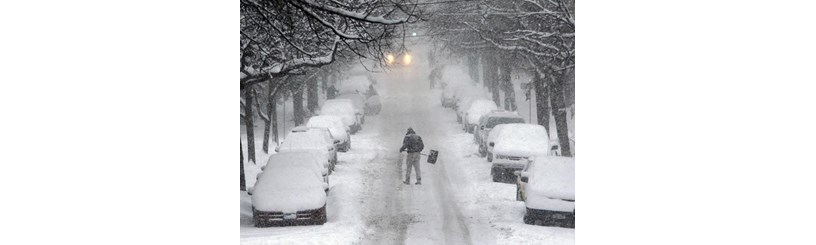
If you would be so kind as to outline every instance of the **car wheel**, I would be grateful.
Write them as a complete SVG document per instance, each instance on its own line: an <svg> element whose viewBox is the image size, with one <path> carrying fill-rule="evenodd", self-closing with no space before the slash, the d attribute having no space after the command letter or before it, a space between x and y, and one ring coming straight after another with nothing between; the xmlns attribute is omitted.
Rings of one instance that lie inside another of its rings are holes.
<svg viewBox="0 0 816 245"><path fill-rule="evenodd" d="M526 224L530 225L534 225L535 221L536 221L535 218L530 215L526 213L525 214L523 218L523 222Z"/></svg>

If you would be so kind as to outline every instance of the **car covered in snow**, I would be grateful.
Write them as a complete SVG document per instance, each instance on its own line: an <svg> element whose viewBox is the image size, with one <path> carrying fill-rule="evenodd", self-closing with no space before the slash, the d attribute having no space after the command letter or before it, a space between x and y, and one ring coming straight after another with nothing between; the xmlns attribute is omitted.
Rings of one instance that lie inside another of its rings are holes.
<svg viewBox="0 0 816 245"><path fill-rule="evenodd" d="M335 99L346 99L351 101L353 105L360 124L365 124L365 113L360 113L365 111L366 103L366 99L362 94L355 92L345 92L337 95Z"/></svg>
<svg viewBox="0 0 816 245"><path fill-rule="evenodd" d="M496 103L491 100L485 99L479 99L472 102L464 114L463 121L463 130L469 133L474 133L475 127L482 115L489 113L498 109Z"/></svg>
<svg viewBox="0 0 816 245"><path fill-rule="evenodd" d="M527 164L523 170L515 172L517 189L516 200L525 202L526 212L523 219L524 223L549 226L559 226L571 228L575 228L575 165L574 158L568 157L546 156L537 156Z"/></svg>
<svg viewBox="0 0 816 245"><path fill-rule="evenodd" d="M343 122L350 130L352 134L362 129L361 123L359 120L359 118L362 113L356 110L352 101L347 99L331 99L323 102L323 103L318 114L321 115L330 115L337 116L342 118Z"/></svg>
<svg viewBox="0 0 816 245"><path fill-rule="evenodd" d="M534 124L502 124L507 126L504 126L496 137L487 144L492 144L492 148L488 149L488 157L492 159L491 174L495 182L506 180L511 176L514 171L523 169L530 157L540 155L548 155L550 151L550 142L547 131L543 126Z"/></svg>
<svg viewBox="0 0 816 245"><path fill-rule="evenodd" d="M455 104L455 100L454 93L461 85L455 84L451 85L449 85L445 87L442 91L440 95L440 101L442 106L446 108L453 108Z"/></svg>
<svg viewBox="0 0 816 245"><path fill-rule="evenodd" d="M457 102L456 109L455 108L457 115L457 122L462 123L464 124L466 111L468 110L473 102L479 100L484 100L489 99L485 96L480 94L470 94L468 95L467 95Z"/></svg>
<svg viewBox="0 0 816 245"><path fill-rule="evenodd" d="M323 153L330 163L330 171L333 171L337 161L337 155L336 148L332 139L321 132L316 130L309 130L305 127L299 127L304 128L308 130L293 129L293 131L288 134L283 142L275 148L275 152L288 152L308 150L317 150Z"/></svg>
<svg viewBox="0 0 816 245"><path fill-rule="evenodd" d="M324 191L329 185L314 177L314 172L304 167L291 167L287 168L279 168L274 171L262 171L256 183L251 197L252 205L253 220L256 227L300 225L321 225L327 222L326 207L328 194Z"/></svg>
<svg viewBox="0 0 816 245"><path fill-rule="evenodd" d="M331 136L336 143L337 151L342 152L346 152L350 149L351 143L349 132L348 134L349 129L342 123L342 118L335 116L323 115L321 116L314 116L310 118L306 124L306 127L317 128L326 128L330 132Z"/></svg>
<svg viewBox="0 0 816 245"><path fill-rule="evenodd" d="M495 127L502 124L515 123L525 123L524 119L515 112L499 110L485 114L481 117L479 119L474 136L474 140L479 147L479 153L481 157L485 157L487 154L487 144L486 142L490 132Z"/></svg>
<svg viewBox="0 0 816 245"><path fill-rule="evenodd" d="M317 174L321 180L328 184L329 182L329 171L330 165L324 155L319 150L305 150L301 151L283 152L270 155L266 165L262 166L262 171L276 171L281 168L299 167L303 167L311 170ZM325 191L329 191L327 187Z"/></svg>

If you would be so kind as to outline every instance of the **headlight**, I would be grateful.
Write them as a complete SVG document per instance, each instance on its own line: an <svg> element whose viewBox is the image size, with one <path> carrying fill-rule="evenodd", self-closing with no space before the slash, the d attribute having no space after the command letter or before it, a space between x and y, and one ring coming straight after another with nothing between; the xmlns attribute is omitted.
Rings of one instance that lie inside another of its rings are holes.
<svg viewBox="0 0 816 245"><path fill-rule="evenodd" d="M392 54L387 54L386 56L386 60L387 64L392 64L394 62L395 58Z"/></svg>
<svg viewBox="0 0 816 245"><path fill-rule="evenodd" d="M412 58L409 53L408 55L407 52L403 57L403 63L406 64L410 64L412 60Z"/></svg>

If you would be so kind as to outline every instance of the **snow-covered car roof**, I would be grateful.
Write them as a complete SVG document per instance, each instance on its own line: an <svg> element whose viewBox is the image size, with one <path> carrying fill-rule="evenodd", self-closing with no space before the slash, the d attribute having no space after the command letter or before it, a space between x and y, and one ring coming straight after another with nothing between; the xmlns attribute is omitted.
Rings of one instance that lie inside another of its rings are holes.
<svg viewBox="0 0 816 245"><path fill-rule="evenodd" d="M481 95L469 95L467 96L462 98L458 103L458 109L459 109L457 113L462 114L468 109L473 102L474 101L484 99L489 99L485 96Z"/></svg>
<svg viewBox="0 0 816 245"><path fill-rule="evenodd" d="M528 184L525 188L528 196L535 195L542 195L549 198L565 199L570 200L575 200L575 163L574 158L570 157L548 156L536 156L533 161L528 170Z"/></svg>
<svg viewBox="0 0 816 245"><path fill-rule="evenodd" d="M492 100L482 99L478 99L480 100L475 100L471 103L469 108L467 110L468 123L474 123L478 121L481 116L499 108L495 104Z"/></svg>
<svg viewBox="0 0 816 245"><path fill-rule="evenodd" d="M327 150L327 146L333 145L333 142L327 142L326 138L317 134L309 133L289 133L283 142L278 147L279 151L283 149L308 149Z"/></svg>
<svg viewBox="0 0 816 245"><path fill-rule="evenodd" d="M497 154L513 156L524 157L542 154L547 154L549 151L549 140L547 132L543 126L534 124L503 124L501 125L508 125L503 128L500 133L493 141L495 144L493 148L493 153Z"/></svg>
<svg viewBox="0 0 816 245"><path fill-rule="evenodd" d="M345 126L341 117L328 115L323 115L319 116L314 116L309 119L306 126L309 127L327 128L335 139L345 138L348 130L349 130L347 126Z"/></svg>
<svg viewBox="0 0 816 245"><path fill-rule="evenodd" d="M348 112L353 114L355 109L353 100L347 99L332 99L325 101L321 108L321 113L338 112Z"/></svg>
<svg viewBox="0 0 816 245"><path fill-rule="evenodd" d="M344 93L337 96L336 99L347 99L351 101L355 109L359 110L360 111L364 110L365 104L365 97L357 93Z"/></svg>
<svg viewBox="0 0 816 245"><path fill-rule="evenodd" d="M485 114L479 119L479 123L485 125L486 128L492 128L500 124L515 123L525 123L524 119L519 115L515 112L505 111L495 111Z"/></svg>
<svg viewBox="0 0 816 245"><path fill-rule="evenodd" d="M503 129L509 125L513 125L511 124L500 124L502 125L498 125L493 128L488 135L488 139L487 137L488 142L494 142L496 138L500 135Z"/></svg>
<svg viewBox="0 0 816 245"><path fill-rule="evenodd" d="M311 137L322 138L328 143L333 143L333 138L330 131L326 128L318 127L313 127L299 126L292 129L290 133L286 136L288 140L288 138L294 135L308 135Z"/></svg>
<svg viewBox="0 0 816 245"><path fill-rule="evenodd" d="M273 171L265 171L261 173L253 189L252 204L256 210L270 212L277 212L292 213L303 210L310 210L322 207L326 204L326 194L324 190L324 183L318 179L313 177L314 173L309 169L301 167L291 167L289 168L280 168Z"/></svg>
<svg viewBox="0 0 816 245"><path fill-rule="evenodd" d="M276 154L271 154L264 168L264 171L274 171L278 168L297 167L305 167L320 174L320 176L328 174L327 166L329 165L325 153L315 150L297 150L295 151L282 151Z"/></svg>

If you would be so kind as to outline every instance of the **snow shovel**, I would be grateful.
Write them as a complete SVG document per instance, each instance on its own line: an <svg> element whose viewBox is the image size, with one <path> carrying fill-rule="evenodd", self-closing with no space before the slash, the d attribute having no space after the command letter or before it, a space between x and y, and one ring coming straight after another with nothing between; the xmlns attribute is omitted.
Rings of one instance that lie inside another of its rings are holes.
<svg viewBox="0 0 816 245"><path fill-rule="evenodd" d="M438 156L438 151L434 150L430 150L430 154L425 154L421 153L419 154L428 156L427 162L433 164L435 164L437 160Z"/></svg>

